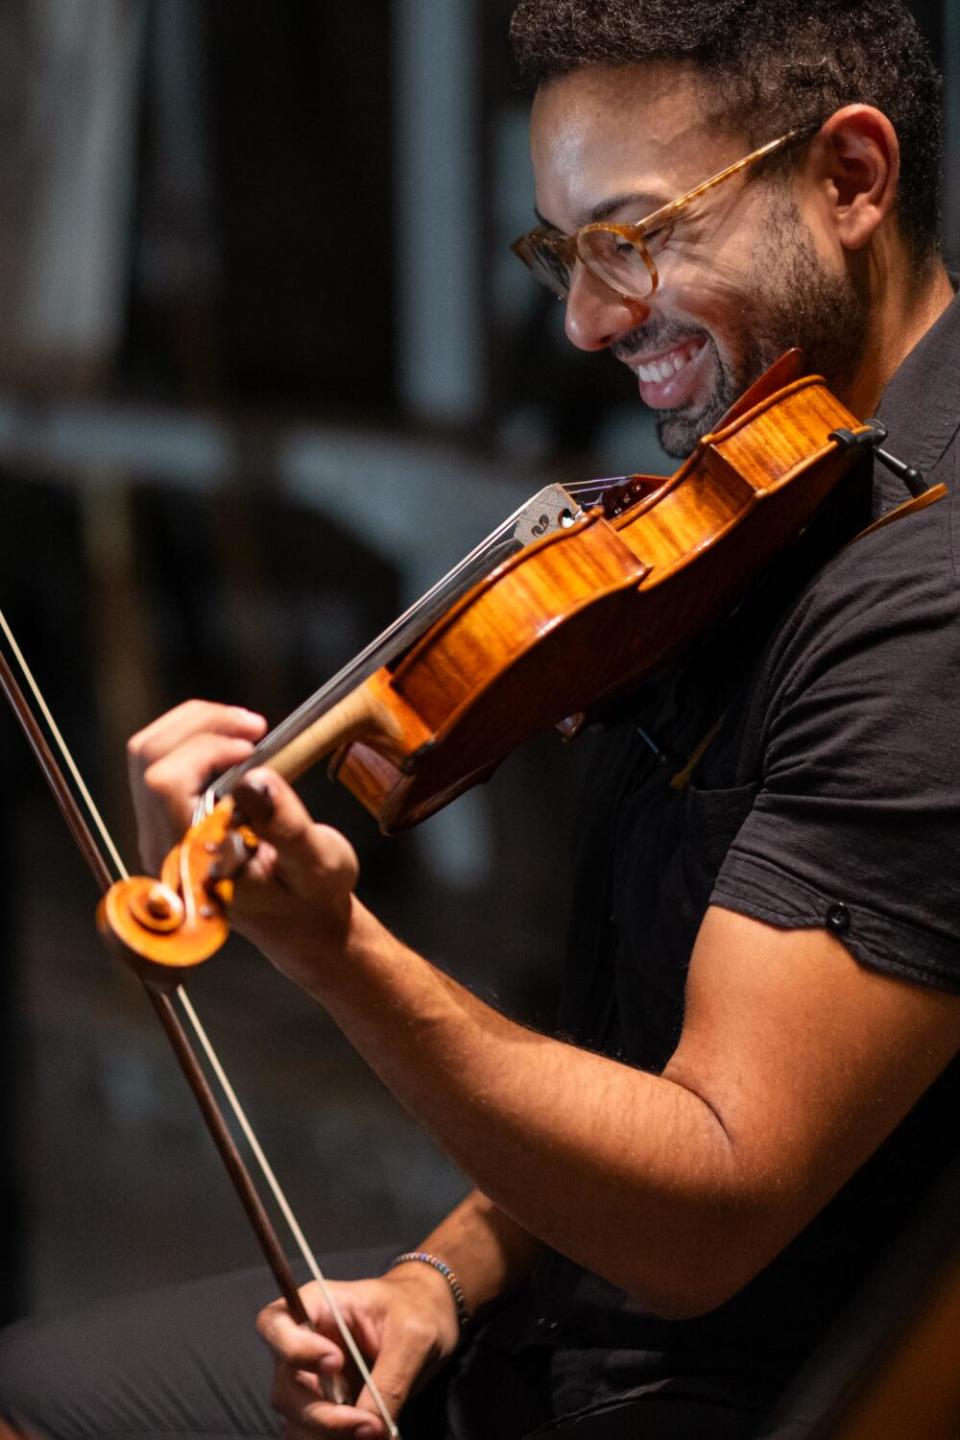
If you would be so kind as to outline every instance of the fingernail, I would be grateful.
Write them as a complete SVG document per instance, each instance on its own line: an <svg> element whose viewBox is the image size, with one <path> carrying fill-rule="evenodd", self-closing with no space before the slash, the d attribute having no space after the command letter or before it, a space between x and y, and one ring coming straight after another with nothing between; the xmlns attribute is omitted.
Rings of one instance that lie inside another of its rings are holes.
<svg viewBox="0 0 960 1440"><path fill-rule="evenodd" d="M376 1440L377 1432L371 1425L364 1425L357 1429L354 1433L356 1440Z"/></svg>

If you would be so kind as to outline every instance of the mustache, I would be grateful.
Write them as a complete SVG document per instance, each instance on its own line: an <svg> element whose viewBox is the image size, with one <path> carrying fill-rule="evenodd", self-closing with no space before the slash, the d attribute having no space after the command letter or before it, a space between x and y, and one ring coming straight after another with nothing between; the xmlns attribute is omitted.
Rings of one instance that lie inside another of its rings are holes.
<svg viewBox="0 0 960 1440"><path fill-rule="evenodd" d="M673 346L702 336L704 332L676 321L666 320L655 320L639 326L609 348L617 359L628 364L639 356L653 351L666 350Z"/></svg>

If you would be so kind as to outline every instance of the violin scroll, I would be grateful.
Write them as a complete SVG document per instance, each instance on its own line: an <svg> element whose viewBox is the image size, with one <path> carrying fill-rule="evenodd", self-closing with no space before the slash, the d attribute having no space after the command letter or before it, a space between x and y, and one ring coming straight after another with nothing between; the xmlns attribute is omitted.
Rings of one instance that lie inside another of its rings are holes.
<svg viewBox="0 0 960 1440"><path fill-rule="evenodd" d="M228 909L233 896L233 876L256 851L259 842L251 830L238 822L233 800L224 800L194 825L165 858L159 879L137 876L118 881L105 894L97 909L98 928L108 944L151 987L163 989L177 986L185 974L212 956L225 942L229 933Z"/></svg>

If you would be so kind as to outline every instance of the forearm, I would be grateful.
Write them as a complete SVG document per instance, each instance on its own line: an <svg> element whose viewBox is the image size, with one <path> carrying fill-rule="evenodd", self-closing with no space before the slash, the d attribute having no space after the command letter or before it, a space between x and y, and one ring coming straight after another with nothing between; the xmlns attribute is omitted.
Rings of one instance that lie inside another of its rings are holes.
<svg viewBox="0 0 960 1440"><path fill-rule="evenodd" d="M324 1006L389 1087L481 1189L518 1227L639 1294L661 1311L681 1302L688 1275L704 1268L710 1243L705 1218L714 1216L729 1179L731 1156L726 1134L707 1104L682 1087L532 1032L505 1019L389 935L372 916L357 905L347 952L337 963L300 966L299 980ZM482 1302L492 1281L477 1275L477 1298ZM457 1246L458 1259L470 1247Z"/></svg>

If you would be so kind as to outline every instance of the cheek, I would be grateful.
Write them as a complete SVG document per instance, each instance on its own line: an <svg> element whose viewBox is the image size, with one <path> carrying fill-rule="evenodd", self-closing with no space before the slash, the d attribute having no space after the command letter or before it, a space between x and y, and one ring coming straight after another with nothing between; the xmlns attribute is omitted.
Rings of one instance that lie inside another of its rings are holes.
<svg viewBox="0 0 960 1440"><path fill-rule="evenodd" d="M657 312L667 323L694 327L707 335L724 361L738 356L746 349L749 341L749 330L756 308L753 273L750 267L735 266L719 257L706 264L702 260L685 263L679 255L675 266L661 270L661 286L657 293Z"/></svg>
<svg viewBox="0 0 960 1440"><path fill-rule="evenodd" d="M754 230L752 240L746 239L742 230L731 225L702 226L695 235L674 237L657 260L663 297L668 292L697 313L718 318L738 309L744 295L749 295L755 286L758 270L768 267L769 257L761 262L758 253L765 254L769 248Z"/></svg>

